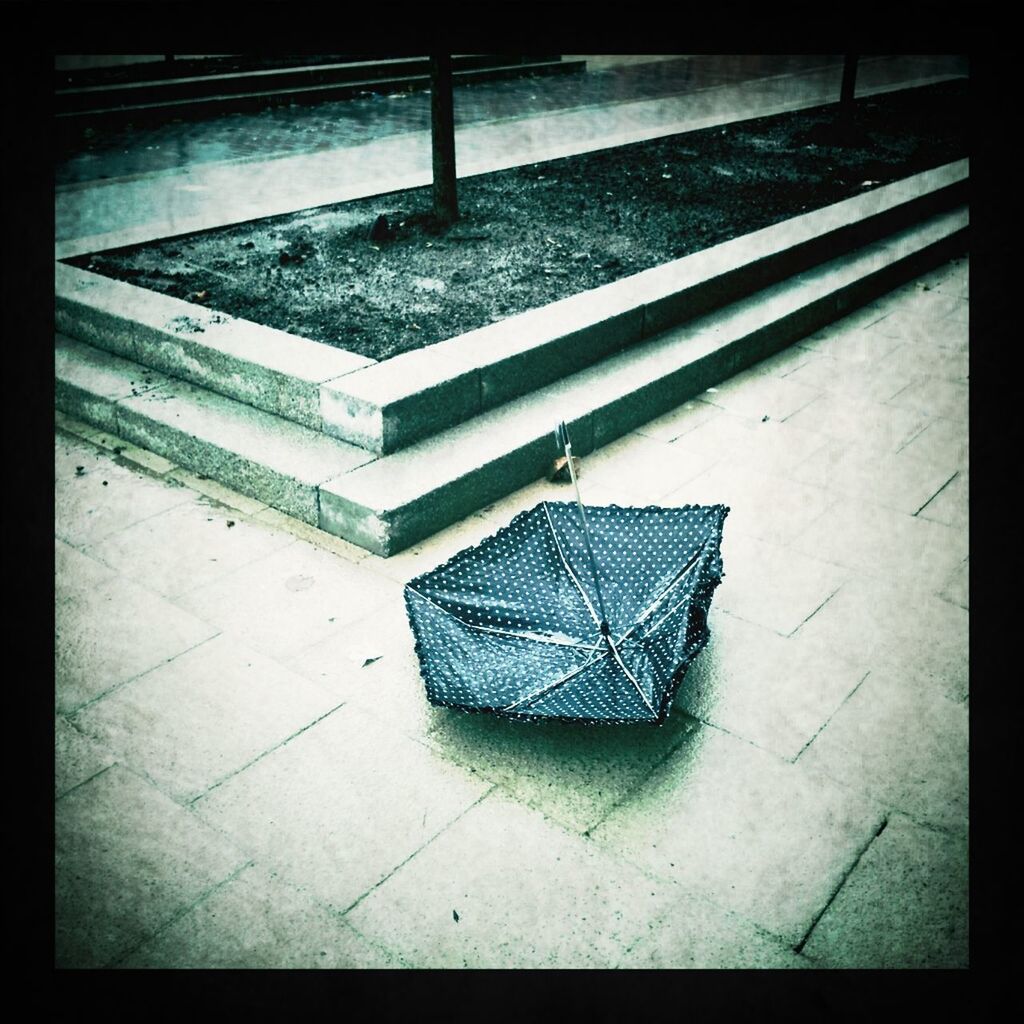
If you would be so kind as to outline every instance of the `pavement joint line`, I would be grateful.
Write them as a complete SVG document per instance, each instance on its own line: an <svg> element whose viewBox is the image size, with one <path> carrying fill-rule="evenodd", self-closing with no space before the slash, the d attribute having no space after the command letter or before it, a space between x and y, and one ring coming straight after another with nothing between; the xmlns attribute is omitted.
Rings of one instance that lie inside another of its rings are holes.
<svg viewBox="0 0 1024 1024"><path fill-rule="evenodd" d="M875 829L865 845L860 850L853 862L846 871L821 910L814 918L804 935L792 948L794 953L801 954L815 927L828 909L873 842L882 834L888 824L889 816L884 814L880 823Z"/></svg>
<svg viewBox="0 0 1024 1024"><path fill-rule="evenodd" d="M107 765L100 769L92 775L71 787L55 799L55 804L63 800L72 793L103 775L115 766L126 767L119 762L114 762L113 764ZM75 723L65 717L69 725L76 728L80 735L93 739L76 727Z"/></svg>
<svg viewBox="0 0 1024 1024"><path fill-rule="evenodd" d="M940 486L932 496L928 498L925 502L912 516L916 517L928 507L950 484L954 479L960 475L960 471L956 470L953 475Z"/></svg>
<svg viewBox="0 0 1024 1024"><path fill-rule="evenodd" d="M802 755L811 745L830 723L835 716L848 702L861 687L865 681L871 674L871 669L866 669L864 674L853 688L839 703L828 716L827 718L815 732L813 736L804 744L793 758L788 763L795 764Z"/></svg>
<svg viewBox="0 0 1024 1024"><path fill-rule="evenodd" d="M342 702L303 726L295 732L260 753L249 761L212 783L206 790L186 801L185 806L191 808L199 801L224 784L288 743L346 705L346 702Z"/></svg>
<svg viewBox="0 0 1024 1024"><path fill-rule="evenodd" d="M213 885L190 904L180 909L142 938L133 946L107 964L108 968L117 967L123 964L126 959L135 953L147 943L157 938L182 919L205 902L217 892L225 887L239 877L242 873L255 865L255 860L249 860L234 871L230 875Z"/></svg>
<svg viewBox="0 0 1024 1024"><path fill-rule="evenodd" d="M844 583L840 583L840 585L830 594L792 630L786 634L778 634L787 638L793 637L796 632L831 600L842 587Z"/></svg>
<svg viewBox="0 0 1024 1024"><path fill-rule="evenodd" d="M191 652L222 635L222 631L218 629L216 633L140 672L130 678L117 683L95 696L69 710L62 712L72 725L71 717L77 715L97 702L114 693L151 672L176 660L183 655ZM155 595L164 600L168 600L162 595ZM207 625L213 625L203 620L198 620ZM118 577L126 580L126 577Z"/></svg>
<svg viewBox="0 0 1024 1024"><path fill-rule="evenodd" d="M458 822L468 813L494 792L497 787L492 783L489 788L463 810L445 824L414 851L407 856L381 879L374 884L340 912L343 917L353 910L372 893L391 878L403 867L430 845L442 834Z"/></svg>

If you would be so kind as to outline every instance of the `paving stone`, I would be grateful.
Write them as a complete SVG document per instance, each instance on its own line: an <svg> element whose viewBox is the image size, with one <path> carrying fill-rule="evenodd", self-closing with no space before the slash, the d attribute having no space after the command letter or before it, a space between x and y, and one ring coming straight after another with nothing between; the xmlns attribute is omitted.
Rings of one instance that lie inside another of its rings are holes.
<svg viewBox="0 0 1024 1024"><path fill-rule="evenodd" d="M813 353L809 350L794 344L768 357L753 365L749 371L759 375L782 378L790 376L797 369L814 358Z"/></svg>
<svg viewBox="0 0 1024 1024"><path fill-rule="evenodd" d="M906 387L915 376L915 372L901 365L884 360L864 363L823 354L818 355L798 368L786 379L814 387L827 393L842 396L855 401L885 401ZM900 345L893 339L881 338L888 346Z"/></svg>
<svg viewBox="0 0 1024 1024"><path fill-rule="evenodd" d="M54 782L55 798L59 798L71 789L93 777L116 762L116 757L110 750L106 749L84 735L61 715L56 715L54 730L55 778Z"/></svg>
<svg viewBox="0 0 1024 1024"><path fill-rule="evenodd" d="M354 564L300 540L274 553L251 562L222 579L191 591L179 599L181 606L274 658L285 659L335 634L373 608L401 598L399 585L360 565Z"/></svg>
<svg viewBox="0 0 1024 1024"><path fill-rule="evenodd" d="M939 593L940 597L965 609L969 608L969 559L965 559L958 568L954 570L945 586Z"/></svg>
<svg viewBox="0 0 1024 1024"><path fill-rule="evenodd" d="M545 478L534 482L481 509L478 515L500 528L506 527L519 512L529 510L543 501L556 502L575 502L575 491L569 478L552 481ZM590 479L591 455L580 457L574 455L576 462L576 472L581 494L586 505L594 504L589 497L592 488L597 487Z"/></svg>
<svg viewBox="0 0 1024 1024"><path fill-rule="evenodd" d="M363 939L337 915L300 890L281 881L273 871L253 865L213 891L187 913L137 949L117 966L126 968L223 970L228 969L389 969L406 967L397 957Z"/></svg>
<svg viewBox="0 0 1024 1024"><path fill-rule="evenodd" d="M269 507L265 503L248 497L221 484L211 478L192 473L187 470L176 467L167 474L168 479L178 481L185 486L222 504L247 514L255 516Z"/></svg>
<svg viewBox="0 0 1024 1024"><path fill-rule="evenodd" d="M932 679L936 690L955 701L962 700L968 689L968 632L969 616L966 611L939 598L931 591L907 586L897 571L890 580L859 576L852 578L798 630L796 636L819 641L846 659L867 668L889 667L896 672L912 672Z"/></svg>
<svg viewBox="0 0 1024 1024"><path fill-rule="evenodd" d="M887 314L887 310L879 307L877 301L873 301L799 339L795 344L799 347L812 351L828 351L833 339L854 334L879 321Z"/></svg>
<svg viewBox="0 0 1024 1024"><path fill-rule="evenodd" d="M705 726L691 734L661 767L655 778L618 808L592 834L597 843L658 877L677 880L746 918L792 945L805 933L881 822L881 809L858 794L800 765L791 765L739 739Z"/></svg>
<svg viewBox="0 0 1024 1024"><path fill-rule="evenodd" d="M341 634L314 645L288 661L288 666L326 691L335 702L356 705L409 736L419 738L425 736L435 716L451 712L431 706L427 700L404 602L385 605L349 626Z"/></svg>
<svg viewBox="0 0 1024 1024"><path fill-rule="evenodd" d="M866 673L864 668L837 655L831 647L796 636L783 638L769 630L713 608L709 616L710 642L690 667L676 699L676 708L792 762L860 683Z"/></svg>
<svg viewBox="0 0 1024 1024"><path fill-rule="evenodd" d="M969 527L969 471L960 472L940 490L918 513L920 517L956 528L966 533Z"/></svg>
<svg viewBox="0 0 1024 1024"><path fill-rule="evenodd" d="M881 305L888 305L892 312L906 318L917 317L923 320L934 319L955 318L966 303L958 295L951 295L932 289L927 290L916 286L913 290L889 299L887 304L884 299Z"/></svg>
<svg viewBox="0 0 1024 1024"><path fill-rule="evenodd" d="M693 452L716 462L736 458L758 463L764 472L784 472L806 458L825 443L825 439L816 429L805 430L791 425L792 420L782 423L772 420L764 422L758 417L751 419L728 413L722 414L688 431L674 441L673 445Z"/></svg>
<svg viewBox="0 0 1024 1024"><path fill-rule="evenodd" d="M201 499L194 502L183 503L109 536L87 549L89 555L118 570L128 577L167 597L172 598L213 582L248 563L295 542L293 537L247 521L232 511ZM167 551L175 551L175 558L167 558Z"/></svg>
<svg viewBox="0 0 1024 1024"><path fill-rule="evenodd" d="M791 471L793 479L816 487L833 495L842 495L849 499L861 499L910 515L916 514L949 484L950 476L946 468L931 461L917 459L906 450L882 453L848 440L832 440Z"/></svg>
<svg viewBox="0 0 1024 1024"><path fill-rule="evenodd" d="M698 895L688 894L681 895L668 914L649 924L648 932L627 953L617 967L647 970L708 969L805 969L813 966L812 962L797 954L783 942L734 913L725 912L710 901Z"/></svg>
<svg viewBox="0 0 1024 1024"><path fill-rule="evenodd" d="M781 545L787 544L820 515L836 500L836 496L821 488L799 483L787 477L761 471L759 464L740 458L728 462L722 461L663 498L659 504L667 506L690 504L724 504L730 507L727 530Z"/></svg>
<svg viewBox="0 0 1024 1024"><path fill-rule="evenodd" d="M370 556L369 552L341 538L325 532L317 527L295 518L277 509L264 506L262 510L254 513L252 518L259 523L306 541L315 547L329 552L352 563L362 562Z"/></svg>
<svg viewBox="0 0 1024 1024"><path fill-rule="evenodd" d="M694 399L684 403L680 407L636 428L635 433L662 442L674 441L683 434L720 415L718 407L700 399Z"/></svg>
<svg viewBox="0 0 1024 1024"><path fill-rule="evenodd" d="M968 325L965 319L950 317L935 318L901 310L897 310L872 325L872 330L904 342L953 350L967 348L969 335Z"/></svg>
<svg viewBox="0 0 1024 1024"><path fill-rule="evenodd" d="M629 503L636 505L656 504L664 496L700 473L712 463L712 459L689 450L638 436L628 435L620 440L607 445L587 457L585 469L587 483L601 486L607 491L629 497Z"/></svg>
<svg viewBox="0 0 1024 1024"><path fill-rule="evenodd" d="M722 551L724 567L723 582L715 592L714 600L718 607L783 635L791 634L834 593L849 575L848 571L817 558L802 554L790 548L768 543L729 531L728 518L723 533Z"/></svg>
<svg viewBox="0 0 1024 1024"><path fill-rule="evenodd" d="M897 340L877 333L864 326L842 327L839 321L798 342L797 346L813 352L828 364L832 360L842 364L847 372L855 367L868 368L880 362L901 345ZM803 378L804 374L795 372L804 366L813 366L822 360L807 358L801 363L801 367L794 367L792 375L794 380Z"/></svg>
<svg viewBox="0 0 1024 1024"><path fill-rule="evenodd" d="M969 967L968 846L966 838L955 838L918 825L900 815L894 815L881 835L874 840L812 932L802 952L821 968L885 969L962 968Z"/></svg>
<svg viewBox="0 0 1024 1024"><path fill-rule="evenodd" d="M56 537L54 547L55 561L54 568L55 590L54 599L56 605L69 600L80 600L91 592L94 588L115 578L116 574L113 570Z"/></svg>
<svg viewBox="0 0 1024 1024"><path fill-rule="evenodd" d="M930 416L940 416L966 425L968 418L968 384L964 381L952 381L934 377L922 377L912 383L888 400L889 404L922 412Z"/></svg>
<svg viewBox="0 0 1024 1024"><path fill-rule="evenodd" d="M72 545L83 547L144 519L195 498L195 492L149 479L116 464L88 443L68 438L59 438L55 447L55 474L54 497L56 535Z"/></svg>
<svg viewBox="0 0 1024 1024"><path fill-rule="evenodd" d="M657 764L672 752L696 724L678 711L661 728L643 724L611 727L553 722L523 723L490 716L451 712L433 715L426 739L449 760L458 763L491 782L518 801L533 807L578 834L595 826L620 801L649 778Z"/></svg>
<svg viewBox="0 0 1024 1024"><path fill-rule="evenodd" d="M175 657L215 635L217 628L140 586L119 577L57 603L55 610L55 676L56 706L59 711L69 713L113 688Z"/></svg>
<svg viewBox="0 0 1024 1024"><path fill-rule="evenodd" d="M198 800L194 805L201 817L232 836L253 857L339 912L348 908L478 800L490 786L470 773L450 765L424 746L355 708L344 706ZM400 954L401 948L383 943Z"/></svg>
<svg viewBox="0 0 1024 1024"><path fill-rule="evenodd" d="M93 968L109 966L188 908L245 864L245 859L231 842L122 766L115 765L58 800L55 810L55 965L59 968Z"/></svg>
<svg viewBox="0 0 1024 1024"><path fill-rule="evenodd" d="M883 669L870 674L799 758L799 764L868 793L889 808L903 811L922 822L966 833L968 822L968 714L965 707L936 692L932 681L908 670Z"/></svg>
<svg viewBox="0 0 1024 1024"><path fill-rule="evenodd" d="M968 468L969 462L969 433L967 424L938 417L932 420L927 427L906 444L900 451L917 459L928 460L942 466L951 476L959 470Z"/></svg>
<svg viewBox="0 0 1024 1024"><path fill-rule="evenodd" d="M900 580L904 585L936 590L944 582L952 570L968 553L968 538L965 531L876 505L872 500L852 500L838 502L821 515L793 543L793 548L808 555L884 580Z"/></svg>
<svg viewBox="0 0 1024 1024"><path fill-rule="evenodd" d="M183 804L191 801L338 706L328 693L247 647L222 635L147 673L87 707L73 719L77 727L118 754L118 760L154 781L162 790Z"/></svg>
<svg viewBox="0 0 1024 1024"><path fill-rule="evenodd" d="M913 343L896 343L897 347L878 364L877 368L902 377L908 382L914 378L928 377L966 384L969 375L970 353L967 347L946 348ZM894 397L878 395L884 399ZM892 404L901 404L894 400Z"/></svg>
<svg viewBox="0 0 1024 1024"><path fill-rule="evenodd" d="M763 368L757 365L751 369L736 375L717 385L714 393L705 395L704 400L737 415L760 418L766 415L773 419L784 420L808 404L820 395L821 389L798 380L794 376L778 377L764 372Z"/></svg>
<svg viewBox="0 0 1024 1024"><path fill-rule="evenodd" d="M896 452L929 424L928 416L916 410L905 409L869 400L851 398L844 395L826 393L789 418L785 424L840 440L856 439L857 443L883 451Z"/></svg>
<svg viewBox="0 0 1024 1024"><path fill-rule="evenodd" d="M658 881L563 830L539 814L492 794L421 850L346 916L360 933L392 949L417 968L453 969L606 968L615 966L648 929L649 922L665 915L678 898L674 885Z"/></svg>

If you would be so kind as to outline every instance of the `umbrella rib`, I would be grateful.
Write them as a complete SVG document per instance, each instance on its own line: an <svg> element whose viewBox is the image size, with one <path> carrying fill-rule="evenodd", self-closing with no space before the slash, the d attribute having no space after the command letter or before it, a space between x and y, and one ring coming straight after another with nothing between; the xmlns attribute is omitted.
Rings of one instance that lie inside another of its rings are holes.
<svg viewBox="0 0 1024 1024"><path fill-rule="evenodd" d="M587 608L597 625L601 627L601 620L585 592L579 579L570 566L563 551L552 522L546 501L543 505L548 524L559 556L566 571L578 590Z"/></svg>
<svg viewBox="0 0 1024 1024"><path fill-rule="evenodd" d="M629 637L657 607L668 594L688 573L692 568L708 543L707 537L704 542L687 563L665 587L637 619L632 627L620 637L620 641Z"/></svg>
<svg viewBox="0 0 1024 1024"><path fill-rule="evenodd" d="M508 711L535 700L567 682L581 672L595 664L602 659L608 656L608 651L592 656L589 660L553 682L542 687L538 690L519 699L501 710Z"/></svg>
<svg viewBox="0 0 1024 1024"><path fill-rule="evenodd" d="M598 650L600 646L576 641L564 641L531 633L522 633L474 624L463 619L433 600L407 584L407 588L423 600L466 627L472 629L520 639L531 640L535 642L588 650Z"/></svg>
<svg viewBox="0 0 1024 1024"><path fill-rule="evenodd" d="M610 651L615 661L636 689L641 698L648 709L651 713L657 715L657 713L644 693L640 685L634 676L625 664L618 652L616 645L612 642L610 637L606 637Z"/></svg>

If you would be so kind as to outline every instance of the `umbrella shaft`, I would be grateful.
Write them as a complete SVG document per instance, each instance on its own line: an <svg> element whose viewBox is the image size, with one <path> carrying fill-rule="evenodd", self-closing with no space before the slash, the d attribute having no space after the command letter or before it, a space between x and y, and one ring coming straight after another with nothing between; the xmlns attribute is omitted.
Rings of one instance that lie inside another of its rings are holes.
<svg viewBox="0 0 1024 1024"><path fill-rule="evenodd" d="M607 636L608 626L607 615L605 610L596 561L592 548L589 528L581 498L571 452L571 445L566 434L565 445L566 458L571 480L574 486L583 532L586 547L595 584L601 618L601 631Z"/></svg>

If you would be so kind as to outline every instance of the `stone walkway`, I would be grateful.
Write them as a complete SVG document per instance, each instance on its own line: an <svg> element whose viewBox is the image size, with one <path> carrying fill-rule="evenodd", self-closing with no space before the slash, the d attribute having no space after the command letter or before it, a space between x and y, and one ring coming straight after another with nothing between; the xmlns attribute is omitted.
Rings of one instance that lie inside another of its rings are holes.
<svg viewBox="0 0 1024 1024"><path fill-rule="evenodd" d="M425 700L402 600L402 584L546 497L567 498L567 487L539 482L388 561L378 558L58 413L55 434L55 711L56 963L58 967L625 968L967 967L968 960L968 260L936 270L583 460L581 486L589 503L726 503L725 576L711 607L712 640L690 671L663 728L527 725L433 709ZM149 159L135 137L120 163L108 138L103 182L82 161L58 171L57 239L78 246L282 211L424 177L427 133L415 125L325 151L302 109L281 120L279 153L219 151L214 128L180 131L178 158ZM462 126L459 172L618 142L834 96L841 66L775 68L744 84L749 67L716 57L691 67L703 87L657 91L682 65L636 73L620 98L553 95L568 79L537 82L538 109L512 116L526 82L495 86L492 113ZM955 58L884 58L862 65L857 91L966 72Z"/></svg>
<svg viewBox="0 0 1024 1024"><path fill-rule="evenodd" d="M565 486L537 483L391 560L381 560L59 414L56 433L56 964L79 967L958 967L967 966L968 684L968 261L948 264L583 460L581 485L590 503L730 504L723 548L726 576L711 606L712 641L695 663L663 728L526 725L435 709L426 704L402 602L402 582L498 528L545 496L566 499Z"/></svg>

